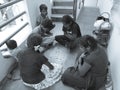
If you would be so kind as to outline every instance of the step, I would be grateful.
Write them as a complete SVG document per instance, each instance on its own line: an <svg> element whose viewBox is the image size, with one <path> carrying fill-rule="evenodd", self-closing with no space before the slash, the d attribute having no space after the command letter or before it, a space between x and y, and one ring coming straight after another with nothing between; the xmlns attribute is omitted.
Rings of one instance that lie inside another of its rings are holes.
<svg viewBox="0 0 120 90"><path fill-rule="evenodd" d="M52 17L61 18L65 15L67 14L52 14L51 18ZM71 17L74 17L72 16L74 15L70 14Z"/></svg>
<svg viewBox="0 0 120 90"><path fill-rule="evenodd" d="M73 9L73 6L53 6L52 9Z"/></svg>
<svg viewBox="0 0 120 90"><path fill-rule="evenodd" d="M69 0L71 1L68 0L67 1L65 0L59 0L61 1L57 0L59 1L55 0L57 1L53 1L53 5L56 6L73 6L73 0Z"/></svg>
<svg viewBox="0 0 120 90"><path fill-rule="evenodd" d="M58 21L58 22L62 21L62 17L67 14L52 14L51 19L54 21ZM72 17L73 19L73 15L72 14L68 14Z"/></svg>
<svg viewBox="0 0 120 90"><path fill-rule="evenodd" d="M64 1L69 2L73 2L75 0L53 0L55 3L55 1L59 2Z"/></svg>
<svg viewBox="0 0 120 90"><path fill-rule="evenodd" d="M69 6L64 7L62 6L56 6L52 7L52 13L55 14L72 14L73 12L73 7Z"/></svg>

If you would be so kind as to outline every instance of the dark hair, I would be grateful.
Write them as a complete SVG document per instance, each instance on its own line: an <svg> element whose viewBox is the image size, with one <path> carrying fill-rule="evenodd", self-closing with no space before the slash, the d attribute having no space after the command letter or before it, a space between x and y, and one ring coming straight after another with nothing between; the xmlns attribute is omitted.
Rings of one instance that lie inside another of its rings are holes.
<svg viewBox="0 0 120 90"><path fill-rule="evenodd" d="M40 24L42 25L46 28L48 28L50 30L54 28L55 26L52 21L53 20L47 19L46 19Z"/></svg>
<svg viewBox="0 0 120 90"><path fill-rule="evenodd" d="M109 18L106 18L102 16L99 16L99 18L98 16L96 20L100 20L109 21Z"/></svg>
<svg viewBox="0 0 120 90"><path fill-rule="evenodd" d="M81 37L79 42L81 43L79 44L86 48L89 47L92 49L90 50L95 50L97 47L97 42L92 36L88 35L85 35Z"/></svg>
<svg viewBox="0 0 120 90"><path fill-rule="evenodd" d="M8 40L6 43L7 47L10 49L15 49L17 46L17 42L14 40Z"/></svg>
<svg viewBox="0 0 120 90"><path fill-rule="evenodd" d="M47 12L47 6L45 4L41 4L39 7L41 13L42 10L46 10Z"/></svg>
<svg viewBox="0 0 120 90"><path fill-rule="evenodd" d="M27 44L28 48L30 48L34 49L34 46L40 45L42 41L42 38L40 34L36 33L33 33L29 35L27 39Z"/></svg>
<svg viewBox="0 0 120 90"><path fill-rule="evenodd" d="M74 22L73 18L72 17L68 15L64 15L62 18L62 22L65 22L63 23L69 24L70 22Z"/></svg>
<svg viewBox="0 0 120 90"><path fill-rule="evenodd" d="M99 16L99 18L98 16L96 20L104 20L105 22L105 18L103 16Z"/></svg>

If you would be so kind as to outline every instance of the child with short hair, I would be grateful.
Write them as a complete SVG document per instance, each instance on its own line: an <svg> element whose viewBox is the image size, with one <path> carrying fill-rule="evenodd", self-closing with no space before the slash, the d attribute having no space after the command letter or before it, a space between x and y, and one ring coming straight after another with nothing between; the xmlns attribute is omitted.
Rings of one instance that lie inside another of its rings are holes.
<svg viewBox="0 0 120 90"><path fill-rule="evenodd" d="M4 58L8 58L12 56L14 56L12 50L15 50L13 49L17 48L17 42L14 40L10 40L6 41L6 42L0 49L1 52Z"/></svg>
<svg viewBox="0 0 120 90"><path fill-rule="evenodd" d="M79 25L74 21L72 17L68 15L64 15L62 18L63 28L62 29L64 33L64 35L59 35L55 36L55 40L59 43L64 46L68 46L67 47L71 49L69 50L73 50L75 47L74 46L74 42L77 38L81 37L81 33Z"/></svg>
<svg viewBox="0 0 120 90"><path fill-rule="evenodd" d="M40 13L41 13L37 19L37 23L36 21L37 26L41 24L45 19L49 19L47 9L48 9L46 5L45 4L41 4L39 7Z"/></svg>
<svg viewBox="0 0 120 90"><path fill-rule="evenodd" d="M8 57L12 57L11 56L15 58L17 61L17 57L16 57L18 52L20 49L20 47L19 49L16 41L11 39L11 40L6 41L6 43L8 50L10 54Z"/></svg>
<svg viewBox="0 0 120 90"><path fill-rule="evenodd" d="M53 20L47 19L45 20L38 26L33 30L33 33L37 33L41 35L42 39L42 43L41 46L45 49L40 52L43 52L49 48L52 44L54 40L54 37L53 37L51 32L50 31L55 27L55 23L54 25L52 21Z"/></svg>
<svg viewBox="0 0 120 90"><path fill-rule="evenodd" d="M14 40L8 40L6 43L7 47L11 50L16 48L17 46L17 42Z"/></svg>
<svg viewBox="0 0 120 90"><path fill-rule="evenodd" d="M40 34L36 33L33 33L29 35L27 39L27 47L23 50L20 51L17 56L19 60L20 72L21 77L24 85L31 87L37 90L39 90L47 88L51 86L57 82L61 79L62 67L60 64L52 63L50 63L50 62L47 57L46 57L42 54L38 52L35 51L35 48L40 45L41 45L42 39Z"/></svg>
<svg viewBox="0 0 120 90"><path fill-rule="evenodd" d="M50 31L55 27L55 23L54 25L51 19L45 19L40 25L34 28L33 33L37 33L41 35L42 37L51 36L52 34Z"/></svg>

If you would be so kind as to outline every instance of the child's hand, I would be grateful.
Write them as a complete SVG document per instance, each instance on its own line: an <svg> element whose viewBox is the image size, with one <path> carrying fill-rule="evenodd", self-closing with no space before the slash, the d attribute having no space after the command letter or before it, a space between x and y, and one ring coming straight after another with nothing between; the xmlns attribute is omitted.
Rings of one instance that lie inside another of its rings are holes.
<svg viewBox="0 0 120 90"><path fill-rule="evenodd" d="M34 50L37 51L39 50L40 46L39 44L38 46L34 46Z"/></svg>
<svg viewBox="0 0 120 90"><path fill-rule="evenodd" d="M80 57L81 58L85 57L86 56L85 53L82 53Z"/></svg>
<svg viewBox="0 0 120 90"><path fill-rule="evenodd" d="M39 47L39 51L42 52L46 49L43 47Z"/></svg>
<svg viewBox="0 0 120 90"><path fill-rule="evenodd" d="M53 70L54 68L54 66L52 66L51 65L50 70Z"/></svg>

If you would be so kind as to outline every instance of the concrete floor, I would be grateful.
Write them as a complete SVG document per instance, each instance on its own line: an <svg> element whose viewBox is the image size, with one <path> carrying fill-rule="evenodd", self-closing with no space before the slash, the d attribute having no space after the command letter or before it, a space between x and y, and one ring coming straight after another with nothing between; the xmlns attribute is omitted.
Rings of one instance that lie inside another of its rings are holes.
<svg viewBox="0 0 120 90"><path fill-rule="evenodd" d="M53 47L47 51L46 51L44 55L51 61L49 62L54 62L62 64L64 68L64 70L70 66L74 65L74 64L76 57L77 53L76 52L70 53L70 51L66 48L58 44L59 45L57 45L54 47ZM92 35L92 31L94 28L93 29L93 24L95 20L99 13L97 12L99 12L98 9L88 7L84 7L79 16L77 22L79 25L81 29L82 35L88 34ZM6 84L2 90L32 90L34 89L24 86L23 83L21 81L21 80L14 81L10 80L6 83ZM45 90L76 90L72 88L67 86L63 85L61 81L58 82L52 86L48 88L44 89ZM56 23L55 22L56 26L52 32L54 33L54 36L57 35L63 34L62 29L62 23ZM15 73L15 77L18 77L19 79L19 70L16 70Z"/></svg>
<svg viewBox="0 0 120 90"><path fill-rule="evenodd" d="M95 28L93 26L95 21L97 17L98 15L99 17L99 9L98 8L90 7L83 7L83 8L80 13L78 17L77 22L79 24L81 31L82 35L87 35L85 34L93 35L92 32Z"/></svg>
<svg viewBox="0 0 120 90"><path fill-rule="evenodd" d="M84 0L84 6L89 7L96 7L98 2L98 0Z"/></svg>

